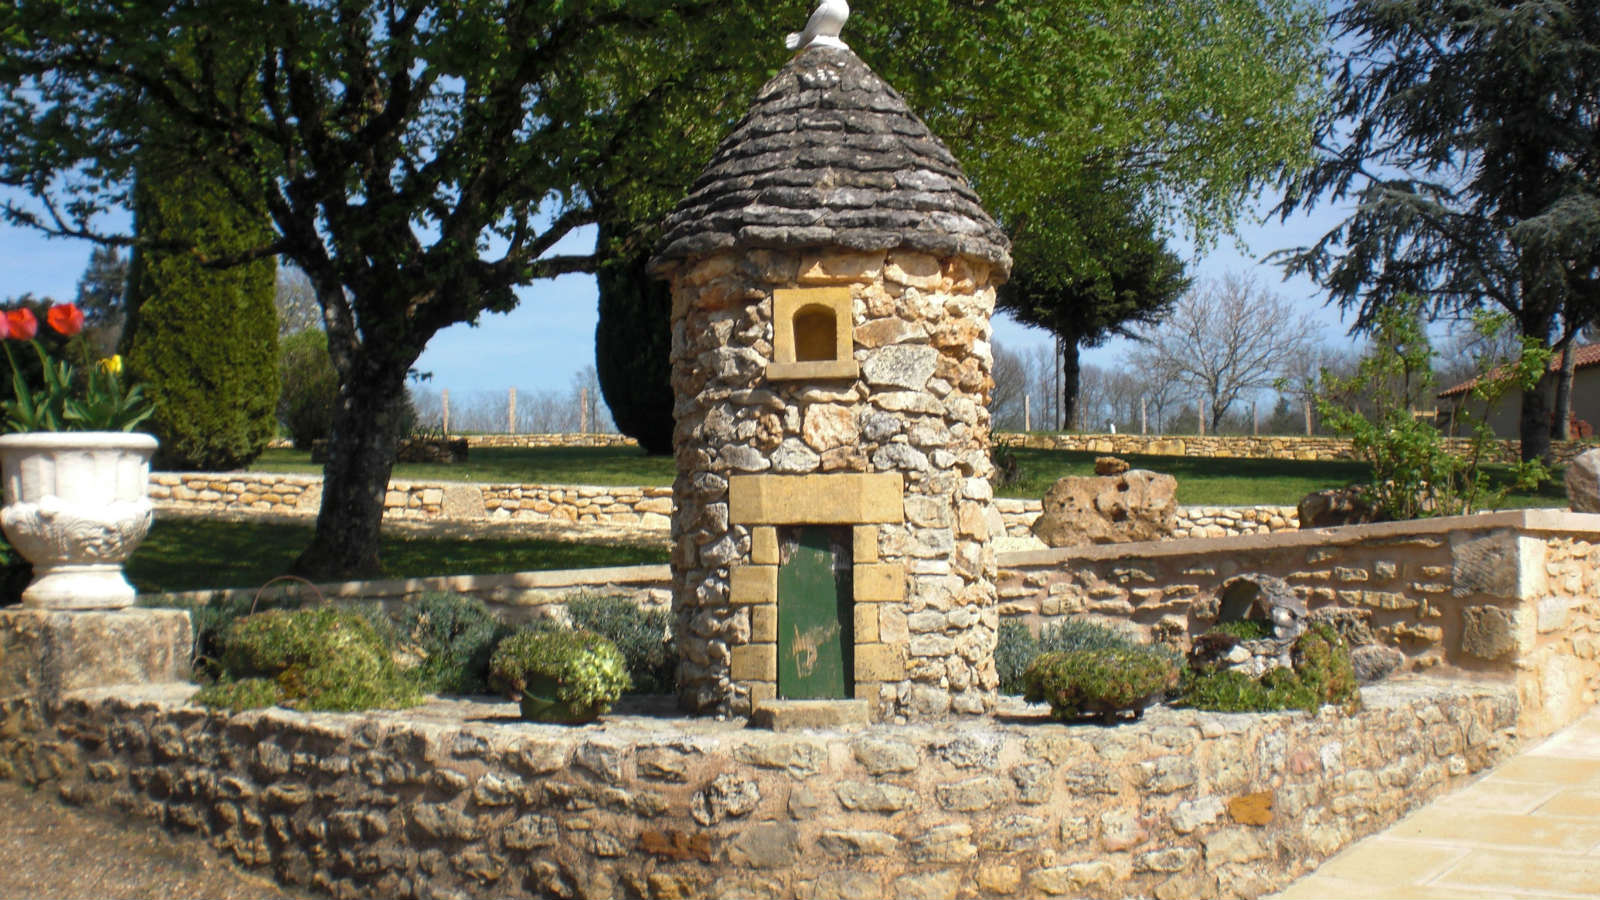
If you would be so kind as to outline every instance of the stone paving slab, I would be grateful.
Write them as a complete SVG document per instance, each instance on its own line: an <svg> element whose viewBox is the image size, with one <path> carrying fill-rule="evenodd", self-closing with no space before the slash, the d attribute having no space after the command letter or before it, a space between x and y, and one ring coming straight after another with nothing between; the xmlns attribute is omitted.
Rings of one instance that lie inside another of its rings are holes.
<svg viewBox="0 0 1600 900"><path fill-rule="evenodd" d="M1600 898L1600 707L1572 725L1498 767L1471 786L1435 801L1380 833L1347 848L1314 872L1275 896L1287 900L1299 898L1481 898Z"/></svg>

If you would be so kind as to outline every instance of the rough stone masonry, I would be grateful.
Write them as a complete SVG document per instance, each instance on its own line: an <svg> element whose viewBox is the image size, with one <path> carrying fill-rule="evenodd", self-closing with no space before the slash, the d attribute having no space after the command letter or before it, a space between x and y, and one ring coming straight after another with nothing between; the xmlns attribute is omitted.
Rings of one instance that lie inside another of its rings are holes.
<svg viewBox="0 0 1600 900"><path fill-rule="evenodd" d="M760 703L785 695L776 675L788 623L780 622L777 583L786 528L819 524L849 529L850 611L839 624L851 662L846 696L869 701L878 720L906 720L991 712L998 688L992 657L997 618L990 534L1004 534L989 483L990 322L995 290L1011 266L1006 238L980 206L957 162L896 94L847 49L814 47L797 55L759 94L751 111L722 145L684 203L669 218L653 270L670 281L676 463L673 566L681 699L693 710L747 715Z"/></svg>

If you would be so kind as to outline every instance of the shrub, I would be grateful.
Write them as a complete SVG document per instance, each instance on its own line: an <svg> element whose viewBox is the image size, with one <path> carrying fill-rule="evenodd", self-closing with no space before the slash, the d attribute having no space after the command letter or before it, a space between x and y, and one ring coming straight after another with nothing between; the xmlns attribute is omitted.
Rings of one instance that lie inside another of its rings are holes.
<svg viewBox="0 0 1600 900"><path fill-rule="evenodd" d="M223 636L233 623L253 613L276 609L298 609L302 604L301 598L293 594L272 595L258 601L243 595L217 592L200 601L160 595L150 597L142 596L136 601L143 607L183 609L189 613L194 635L192 663L197 676L211 680L223 678L221 662Z"/></svg>
<svg viewBox="0 0 1600 900"><path fill-rule="evenodd" d="M627 596L580 594L566 600L567 611L574 626L603 636L616 645L626 659L633 692L645 694L666 694L675 692L677 659L670 637L670 616L665 610L643 611L635 600Z"/></svg>
<svg viewBox="0 0 1600 900"><path fill-rule="evenodd" d="M1044 652L1066 652L1080 650L1117 649L1138 646L1138 641L1131 635L1112 627L1088 619L1070 618L1056 624L1046 626L1037 639L1027 626L1019 622L1002 622L998 629L995 656L996 669L1000 680L1000 692L1008 694L1021 694L1025 692L1024 672L1035 657Z"/></svg>
<svg viewBox="0 0 1600 900"><path fill-rule="evenodd" d="M1227 712L1256 712L1297 709L1313 712L1330 703L1342 705L1350 709L1359 708L1360 695L1347 647L1330 626L1318 623L1312 626L1296 640L1291 652L1294 669L1274 669L1258 680L1237 671L1225 670L1207 672L1185 671L1180 689L1181 703L1198 709Z"/></svg>
<svg viewBox="0 0 1600 900"><path fill-rule="evenodd" d="M433 593L422 596L399 616L396 625L398 644L416 652L422 661L411 672L423 691L469 694L487 693L490 657L499 641L513 633L513 629L498 620L480 600L456 594Z"/></svg>
<svg viewBox="0 0 1600 900"><path fill-rule="evenodd" d="M338 379L329 356L326 333L318 329L308 329L284 338L279 358L279 368L281 387L277 409L277 416L297 450L309 450L314 441L325 440L330 437L338 389Z"/></svg>
<svg viewBox="0 0 1600 900"><path fill-rule="evenodd" d="M141 247L134 252L128 278L128 320L123 339L130 383L141 383L156 410L144 427L161 441L154 464L167 469L222 470L242 467L257 457L275 434L274 398L278 396L277 347L274 262L269 258L224 269L203 266L190 251ZM139 238L153 242L195 242L201 254L216 256L263 243L271 239L271 223L263 213L241 209L219 182L189 170L155 164L140 168L134 191L135 220Z"/></svg>
<svg viewBox="0 0 1600 900"><path fill-rule="evenodd" d="M614 644L602 636L583 630L535 628L517 632L501 642L492 655L490 667L490 683L515 699L521 699L533 684L544 679L554 684L555 699L575 707L591 707L597 715L607 710L630 685L625 658Z"/></svg>
<svg viewBox="0 0 1600 900"><path fill-rule="evenodd" d="M194 702L207 706L224 708L235 712L277 705L286 699L282 688L272 679L254 677L237 680L220 681L203 688L193 696Z"/></svg>
<svg viewBox="0 0 1600 900"><path fill-rule="evenodd" d="M1012 621L1004 621L999 624L994 658L999 680L1000 693L1015 695L1023 694L1026 688L1023 676L1028 666L1039 653L1039 645L1031 630L1023 623Z"/></svg>
<svg viewBox="0 0 1600 900"><path fill-rule="evenodd" d="M1107 723L1114 722L1119 712L1128 711L1140 717L1145 706L1178 685L1180 676L1178 664L1171 654L1161 649L1147 646L1124 647L1042 653L1030 664L1024 674L1026 689L1025 699L1031 702L1048 702L1056 719L1067 721L1094 714Z"/></svg>
<svg viewBox="0 0 1600 900"><path fill-rule="evenodd" d="M632 251L616 249L629 230L601 222L596 252L607 257L595 274L598 293L598 321L595 333L595 362L598 385L619 431L636 439L647 454L672 453L674 397L670 381L671 328L669 321L671 298L667 284L649 276L646 271L651 249L648 240Z"/></svg>
<svg viewBox="0 0 1600 900"><path fill-rule="evenodd" d="M358 612L327 607L303 610L273 610L244 617L230 625L222 635L219 684L198 694L196 701L220 706L244 696L258 700L270 693L259 686L231 687L250 679L271 680L281 692L278 702L304 710L347 711L375 708L397 708L416 704L420 699L415 687L394 664L390 648L366 616Z"/></svg>

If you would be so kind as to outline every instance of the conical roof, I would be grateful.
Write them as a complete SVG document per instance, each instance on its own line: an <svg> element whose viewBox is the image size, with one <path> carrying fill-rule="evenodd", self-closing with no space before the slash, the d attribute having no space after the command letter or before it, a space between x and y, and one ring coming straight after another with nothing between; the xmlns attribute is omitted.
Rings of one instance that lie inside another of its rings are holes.
<svg viewBox="0 0 1600 900"><path fill-rule="evenodd" d="M657 273L684 259L729 249L837 247L861 251L905 249L944 257L961 255L991 263L994 281L1004 280L1010 270L1009 241L982 207L957 160L896 93L848 49L813 46L800 53L762 88L748 114L722 143L688 195L665 220L663 238L651 267Z"/></svg>

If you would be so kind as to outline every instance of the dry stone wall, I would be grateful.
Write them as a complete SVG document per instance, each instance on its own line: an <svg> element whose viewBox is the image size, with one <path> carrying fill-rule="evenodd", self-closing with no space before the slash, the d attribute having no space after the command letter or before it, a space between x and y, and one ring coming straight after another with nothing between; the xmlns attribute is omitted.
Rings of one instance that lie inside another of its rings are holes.
<svg viewBox="0 0 1600 900"><path fill-rule="evenodd" d="M754 475L804 476L795 496L818 497L846 493L827 478L846 474L899 475L904 510L873 509L869 518L825 517L809 521L870 523L856 560L881 567L884 591L856 599L855 693L885 718L986 712L994 700L994 557L986 538L1001 526L992 506L986 399L991 383L990 324L995 298L984 265L975 261L913 253L766 250L713 255L673 275L672 361L679 477L674 486L673 558L681 667L678 681L690 708L744 715L775 691L775 635L751 617L759 597L734 596L735 567L750 566L751 583L770 580L765 561L752 558L754 529L731 514L730 479ZM795 286L847 288L857 376L823 381L772 381L765 374L774 357L773 291ZM841 510L855 500L837 495Z"/></svg>
<svg viewBox="0 0 1600 900"><path fill-rule="evenodd" d="M1000 615L1039 626L1071 616L1095 616L1130 622L1153 638L1180 644L1205 631L1216 618L1220 585L1235 574L1260 573L1285 579L1312 611L1337 610L1366 624L1376 643L1399 651L1409 672L1447 671L1515 683L1523 701L1525 735L1549 733L1595 703L1600 688L1600 516L1545 510L1520 511L1270 535L1008 553L1000 558Z"/></svg>
<svg viewBox="0 0 1600 900"><path fill-rule="evenodd" d="M410 713L306 714L281 709L231 714L185 705L192 685L132 686L80 691L51 704L19 696L0 701L0 775L55 793L72 804L119 811L203 836L239 864L339 897L505 896L510 897L1256 897L1278 889L1334 853L1503 758L1515 744L1516 699L1493 685L1415 680L1364 689L1365 707L1357 713L1226 715L1157 708L1142 723L1112 728L1059 725L1020 709L1003 724L976 722L780 734L674 715L614 716L604 725L574 728L520 723L511 704L444 700Z"/></svg>
<svg viewBox="0 0 1600 900"><path fill-rule="evenodd" d="M1036 449L1084 451L1102 454L1309 460L1349 460L1355 458L1349 439L1335 437L1214 435L1148 435L1081 433L1050 434L1040 433L1001 433L994 436L997 442ZM1492 462L1509 463L1519 460L1519 442L1514 440L1490 442L1486 455ZM1558 463L1564 463L1580 453L1596 446L1594 441L1555 441L1551 450ZM1462 455L1470 449L1470 440L1463 438L1445 439L1446 449Z"/></svg>
<svg viewBox="0 0 1600 900"><path fill-rule="evenodd" d="M664 531L668 528L672 502L670 487L517 484L482 484L455 482L419 482L392 480L384 498L386 519L459 521L488 520L568 522ZM244 472L224 473L152 473L149 494L158 509L190 514L213 513L315 516L321 504L321 477L313 476Z"/></svg>

